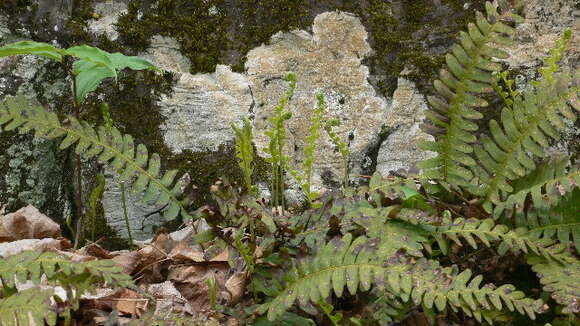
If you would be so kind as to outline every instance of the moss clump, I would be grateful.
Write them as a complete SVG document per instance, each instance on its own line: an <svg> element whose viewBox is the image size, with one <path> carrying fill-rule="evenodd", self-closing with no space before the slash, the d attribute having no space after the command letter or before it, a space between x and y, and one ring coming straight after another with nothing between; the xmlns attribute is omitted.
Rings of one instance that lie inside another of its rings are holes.
<svg viewBox="0 0 580 326"><path fill-rule="evenodd" d="M157 34L174 38L180 43L182 53L190 60L192 72L209 72L214 71L216 65L227 42L227 26L224 22L224 14L220 7L222 0L207 1L201 0L159 0L154 9L146 5L146 1L140 0L132 0L128 6L128 12L119 19L117 27L121 39L125 44L138 50L146 49L152 36Z"/></svg>

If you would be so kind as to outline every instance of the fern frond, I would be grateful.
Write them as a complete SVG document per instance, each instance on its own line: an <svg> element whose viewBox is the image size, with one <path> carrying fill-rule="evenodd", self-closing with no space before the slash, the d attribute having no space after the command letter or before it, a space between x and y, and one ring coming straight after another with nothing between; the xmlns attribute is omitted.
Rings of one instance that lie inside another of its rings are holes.
<svg viewBox="0 0 580 326"><path fill-rule="evenodd" d="M569 89L570 77L569 73L561 73L554 76L551 80L545 79L539 82L535 88L526 92L523 98L517 98L512 108L507 107L502 110L500 123L494 120L490 121L491 138L485 135L482 139L482 145L475 146L475 154L482 166L478 171L479 185L471 188L471 192L483 197L483 206L486 211L492 213L494 204L499 205L506 196L514 191L511 181L526 175L536 168L534 157L544 157L544 149L549 146L548 138L559 139L559 133L565 128L564 117L574 121L577 117L567 104L580 90L577 86ZM564 175L562 170L553 172L557 175ZM574 179L578 178L577 174L573 175Z"/></svg>
<svg viewBox="0 0 580 326"><path fill-rule="evenodd" d="M512 43L508 37L514 33L513 29L500 21L502 17L490 2L486 3L487 18L482 14L478 12L476 16L476 23L468 24L468 32L462 32L460 36L460 43L453 45L451 53L446 55L447 70L441 70L440 79L433 83L440 97L428 97L432 109L425 113L433 125L426 126L425 130L437 138L437 142L423 142L422 147L427 150L438 152L437 156L419 163L418 167L422 168L425 176L460 186L468 186L473 175L469 167L476 164L470 155L473 151L472 144L477 140L473 132L479 128L473 121L484 116L474 108L487 106L488 103L476 95L492 91L492 85L496 78L491 72L497 71L502 67L491 59L507 57L507 53L489 45L493 43L502 44Z"/></svg>
<svg viewBox="0 0 580 326"><path fill-rule="evenodd" d="M0 298L0 326L37 325L45 325L45 321L50 326L56 325L57 315L50 307L50 299L54 292L50 290L40 290L37 288L31 288L22 291L14 295L4 298Z"/></svg>
<svg viewBox="0 0 580 326"><path fill-rule="evenodd" d="M523 212L524 210L527 198L531 197L534 208L539 209L547 209L557 205L561 199L563 195L572 191L580 185L580 169L570 168L567 172L566 168L569 164L569 158L562 159L554 159L546 161L538 165L536 169L524 176L513 181L512 186L514 192L509 195L505 201L498 203L494 210L495 217L499 217L505 209L511 210L515 209L516 212ZM535 226L537 223L530 222ZM527 226L521 224L517 226Z"/></svg>
<svg viewBox="0 0 580 326"><path fill-rule="evenodd" d="M292 306L296 300L303 305L309 301L316 302L328 298L332 291L338 297L342 296L345 286L352 295L359 290L366 291L374 284L407 302L410 298L415 305L421 304L429 309L435 307L442 312L448 307L454 310L461 310L481 321L483 310L502 310L502 301L511 311L515 309L522 314L526 314L534 320L535 314L543 311L543 301L525 298L522 292L514 290L513 285L504 285L498 288L491 285L480 286L483 277L479 276L473 278L469 269L459 274L456 267L440 267L438 262L422 259L407 258L399 253L393 255L391 250L386 251L390 256L381 253L379 240L362 237L353 240L350 233L339 240L335 239L323 247L313 259L301 263L288 272L285 277L287 281L286 288L271 301L261 306L259 311L268 312L269 320L274 320Z"/></svg>
<svg viewBox="0 0 580 326"><path fill-rule="evenodd" d="M460 239L465 239L468 244L475 249L479 248L476 239L479 239L486 247L491 247L491 243L495 241L499 242L498 252L502 255L509 251L516 253L522 252L526 254L531 253L553 260L561 262L567 262L566 256L560 254L561 250L559 251L555 250L553 246L554 242L548 237L540 237L541 234L537 232L530 232L525 228L519 228L511 231L507 226L500 224L496 225L493 219L482 219L484 220L459 218L450 223L444 223L443 225L433 228L432 234L435 238L442 252L446 254L449 246L447 238L455 242L457 245L462 246Z"/></svg>
<svg viewBox="0 0 580 326"><path fill-rule="evenodd" d="M243 120L243 125L240 129L235 123L230 124L234 131L236 140L235 148L238 161L244 175L244 180L246 187L251 194L253 191L252 177L254 169L253 157L254 153L253 142L253 127L246 116Z"/></svg>
<svg viewBox="0 0 580 326"><path fill-rule="evenodd" d="M528 262L532 267L533 271L536 272L545 291L552 293L552 298L558 303L564 306L562 313L580 313L580 263L577 259L566 264L564 267L559 264L538 256L529 256Z"/></svg>
<svg viewBox="0 0 580 326"><path fill-rule="evenodd" d="M25 251L17 255L11 256L0 261L0 277L3 281L4 286L13 287L16 282L25 282L30 279L34 284L39 284L41 280L41 275L46 275L47 279L50 284L61 284L62 280L66 282L68 277L76 276L85 274L90 276L92 283L102 281L117 286L130 286L132 283L130 276L122 272L122 269L111 260L96 260L84 262L74 262L53 252Z"/></svg>
<svg viewBox="0 0 580 326"><path fill-rule="evenodd" d="M516 221L521 225L526 225L528 229L526 233L536 237L556 239L565 247L569 246L571 240L578 253L580 253L580 188L576 188L575 190L565 195L560 201L558 205L549 209L531 209L524 212L516 212Z"/></svg>
<svg viewBox="0 0 580 326"><path fill-rule="evenodd" d="M48 111L42 107L27 104L22 98L9 98L0 105L0 124L6 131L18 129L21 134L34 130L35 138L50 139L64 137L60 145L60 149L65 149L74 145L76 153L87 159L95 157L102 163L106 163L119 172L121 181L127 181L132 187L134 195L143 194L143 201L148 202L154 201L158 206L167 205L163 212L165 218L172 219L180 214L184 217L191 217L186 210L186 200L179 199L188 183L185 178L175 181L177 172L173 170L161 175L161 161L159 155L155 154L149 155L146 147L140 143L135 149L133 138L129 135L122 135L117 128L101 126L96 130L86 122L80 121L73 117L68 117L66 124L61 123L55 113Z"/></svg>

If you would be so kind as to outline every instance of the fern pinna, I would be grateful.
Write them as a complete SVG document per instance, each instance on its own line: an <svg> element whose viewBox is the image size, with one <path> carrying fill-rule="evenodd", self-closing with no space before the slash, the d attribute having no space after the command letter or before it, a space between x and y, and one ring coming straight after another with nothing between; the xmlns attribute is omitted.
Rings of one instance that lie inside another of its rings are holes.
<svg viewBox="0 0 580 326"><path fill-rule="evenodd" d="M319 253L312 259L299 263L285 275L286 286L274 299L260 307L260 311L267 311L269 320L274 320L292 306L296 300L302 305L306 305L309 301L315 302L324 301L333 293L338 297L342 296L346 288L353 295L359 291L368 291L373 285L397 297L406 302L410 300L417 305L422 305L428 309L435 308L440 311L444 311L448 308L454 311L460 310L479 321L486 320L492 323L491 311L500 310L505 307L511 311L515 310L534 319L536 314L544 311L543 301L526 298L523 293L517 290L511 285L504 285L497 287L490 285L481 286L482 276L472 277L472 272L468 270L459 273L457 267L441 267L437 261L407 256L403 251L384 248L390 246L387 240L383 243L377 239L372 239L362 236L354 239L350 233L341 238L333 240L320 249ZM404 238L405 234L396 234Z"/></svg>
<svg viewBox="0 0 580 326"><path fill-rule="evenodd" d="M69 321L71 310L78 310L81 296L87 292L95 292L99 283L106 283L110 286L129 287L133 285L131 277L123 272L117 264L110 260L96 260L84 262L75 262L57 253L49 252L25 251L19 254L0 260L0 279L2 283L3 290L0 296L0 325L4 326L21 325L29 325L29 319L39 325L44 325L43 319L50 326L56 325L56 313L50 309L50 299L55 296L54 290L42 290L38 288L33 288L19 292L16 289L16 282L23 283L30 279L35 285L39 285L43 277L49 285L62 287L66 291L67 301L67 306L63 313L64 317ZM61 300L65 298L57 298Z"/></svg>
<svg viewBox="0 0 580 326"><path fill-rule="evenodd" d="M491 92L495 77L492 73L501 69L501 65L492 61L493 58L507 58L507 53L490 45L494 43L499 44L510 44L511 40L507 37L515 33L512 28L501 22L503 16L499 14L493 5L486 3L487 18L481 13L476 13L476 23L469 23L468 32L462 32L460 36L460 43L453 46L451 52L446 57L446 62L449 70L443 69L440 74L440 80L435 80L434 85L440 96L427 98L432 109L425 114L433 124L424 126L426 131L437 137L437 142L424 142L421 147L439 153L436 157L420 163L419 167L423 169L426 176L459 186L468 186L473 175L469 167L475 165L475 161L470 155L473 151L472 144L477 140L473 132L479 128L472 120L483 119L483 114L473 108L486 106L489 104L476 94Z"/></svg>
<svg viewBox="0 0 580 326"><path fill-rule="evenodd" d="M64 149L76 144L75 151L83 157L87 159L96 157L99 162L108 164L120 173L120 180L131 183L134 195L142 194L142 201L147 202L153 202L161 206L165 205L163 212L165 219L172 219L179 215L191 218L185 209L188 205L188 197L181 198L189 180L184 177L176 181L177 170L172 170L161 175L161 161L159 155L155 154L149 155L146 147L140 143L135 149L133 138L129 135L123 135L114 127L101 126L97 130L85 122L69 116L66 123L61 123L56 114L48 111L40 106L29 105L21 98L7 98L0 106L0 124L6 131L18 129L21 134L34 130L35 138L51 139L64 137L59 148Z"/></svg>

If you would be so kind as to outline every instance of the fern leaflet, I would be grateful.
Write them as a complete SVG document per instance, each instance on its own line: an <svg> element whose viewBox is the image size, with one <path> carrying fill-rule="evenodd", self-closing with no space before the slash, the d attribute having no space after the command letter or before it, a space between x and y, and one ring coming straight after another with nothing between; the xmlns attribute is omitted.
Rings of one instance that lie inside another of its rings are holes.
<svg viewBox="0 0 580 326"><path fill-rule="evenodd" d="M37 288L31 288L20 292L6 298L0 298L0 326L37 325L44 325L45 321L50 326L56 325L57 318L57 314L51 310L49 305L53 292L49 290L40 290Z"/></svg>
<svg viewBox="0 0 580 326"><path fill-rule="evenodd" d="M6 131L17 129L22 133L35 130L35 138L51 139L65 136L60 145L61 150L76 144L75 152L87 159L97 157L99 162L108 164L120 173L120 180L131 183L134 195L143 194L143 202L155 202L159 206L166 205L163 214L165 218L172 219L181 214L185 218L192 218L186 211L187 199L179 199L188 183L187 177L174 181L178 171L172 170L164 174L160 174L161 162L159 155L155 154L149 155L146 147L140 143L135 149L133 138L129 135L123 135L114 127L100 127L96 130L87 123L69 115L67 124L61 123L55 113L48 111L42 107L29 105L21 98L9 98L4 102L0 104L0 126L4 125Z"/></svg>
<svg viewBox="0 0 580 326"><path fill-rule="evenodd" d="M514 33L513 29L500 21L503 17L499 15L495 7L488 2L486 4L487 18L478 12L476 18L476 23L468 24L468 32L462 32L460 36L460 44L455 44L452 48L452 52L446 56L446 62L449 70L441 70L440 79L433 84L441 97L428 97L432 109L425 114L433 124L424 126L427 132L437 137L437 142L423 142L422 148L439 153L436 157L422 162L417 166L422 168L425 176L460 186L468 186L473 175L469 168L476 163L470 155L473 151L472 144L476 141L476 137L472 133L479 128L472 120L482 119L483 115L473 108L487 106L487 102L474 94L490 92L496 77L491 73L500 69L500 64L492 62L493 58L506 58L508 53L488 45L492 43L503 44L511 43L508 37Z"/></svg>

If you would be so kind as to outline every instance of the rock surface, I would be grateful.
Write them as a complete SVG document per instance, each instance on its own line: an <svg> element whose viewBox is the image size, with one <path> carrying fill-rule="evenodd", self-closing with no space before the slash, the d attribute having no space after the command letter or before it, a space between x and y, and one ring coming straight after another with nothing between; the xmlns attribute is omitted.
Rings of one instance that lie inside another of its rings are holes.
<svg viewBox="0 0 580 326"><path fill-rule="evenodd" d="M214 74L196 74L182 73L174 89L172 97L164 97L159 103L162 115L166 118L161 128L163 130L165 143L171 148L174 153L180 153L185 150L191 150L195 152L210 151L217 151L220 146L233 143L235 138L230 125L247 115L253 102L252 96L248 81L242 74L232 72L228 66L218 65Z"/></svg>
<svg viewBox="0 0 580 326"><path fill-rule="evenodd" d="M15 212L0 217L0 242L7 241L12 241L24 239L32 239L57 238L61 236L60 226L47 216L41 213L34 206L30 205Z"/></svg>
<svg viewBox="0 0 580 326"><path fill-rule="evenodd" d="M273 115L274 109L288 87L283 77L289 72L294 72L297 76L297 88L287 107L293 116L287 123L287 145L286 152L292 159L292 163L298 170L303 159L303 150L310 123L312 112L316 105L316 93L323 92L326 102L325 119L337 118L342 123L336 130L341 139L347 143L351 152L350 159L351 174L358 172L367 159L366 153L378 142L378 135L384 122L387 109L387 102L378 95L368 81L369 69L360 62L371 50L367 41L367 34L359 19L352 15L341 12L328 12L317 16L314 21L311 34L301 30L288 33L279 33L273 36L269 45L261 46L249 52L246 67L256 105L254 109L254 136L257 149L262 150L269 142L263 132L271 128L269 118ZM342 163L340 155L324 132L316 154L313 182L315 188L332 187L338 184L342 174Z"/></svg>
<svg viewBox="0 0 580 326"><path fill-rule="evenodd" d="M392 171L396 172L400 170L408 171L413 168L416 163L435 155L435 153L427 152L418 148L418 142L421 140L433 140L432 136L427 134L420 130L420 125L425 118L424 113L428 108L425 98L419 91L414 83L401 76L398 80L398 87L393 95L393 100L391 108L387 115L385 126L388 131L388 136L381 145L377 159L377 169L384 177Z"/></svg>

